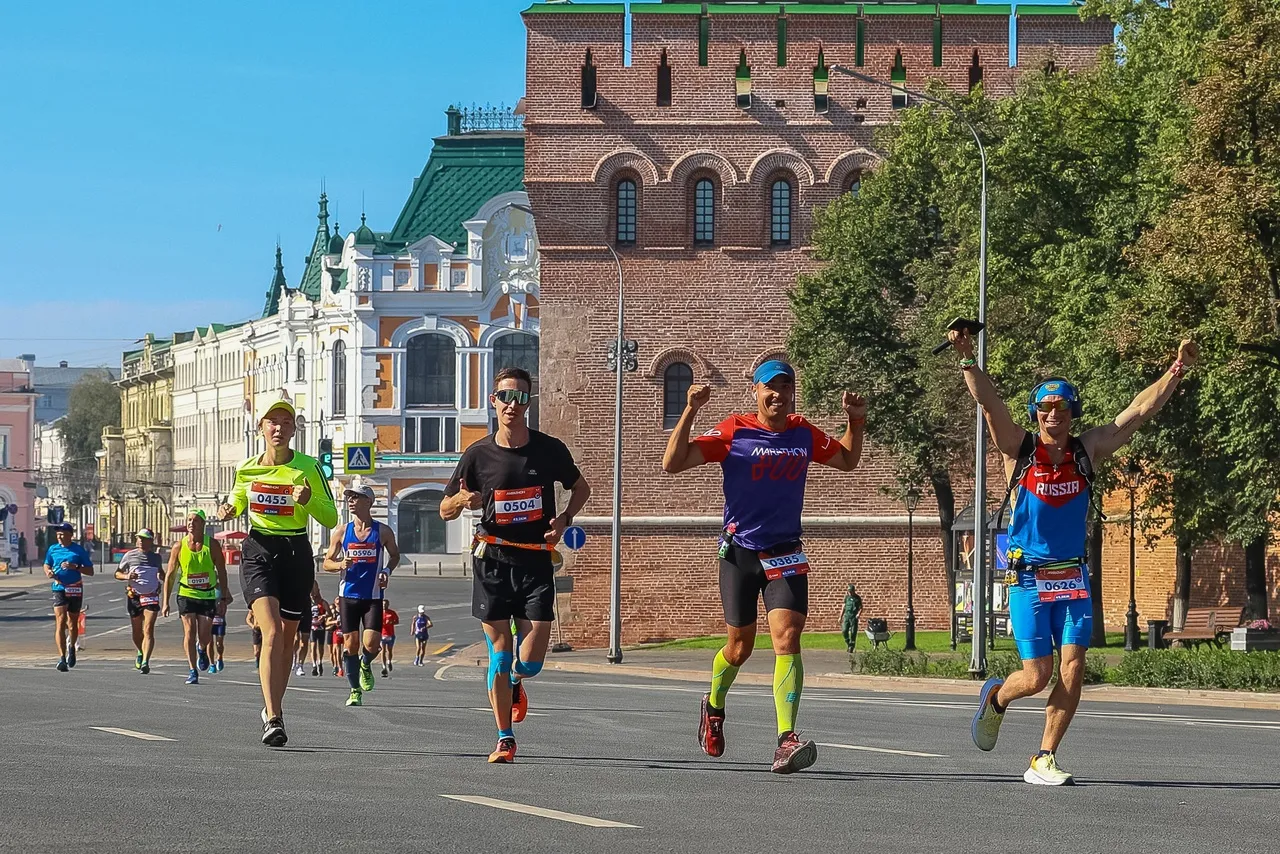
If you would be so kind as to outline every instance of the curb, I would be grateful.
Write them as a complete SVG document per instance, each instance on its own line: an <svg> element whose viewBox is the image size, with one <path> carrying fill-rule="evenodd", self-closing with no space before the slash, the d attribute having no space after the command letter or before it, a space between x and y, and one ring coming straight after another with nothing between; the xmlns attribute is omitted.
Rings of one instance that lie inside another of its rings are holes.
<svg viewBox="0 0 1280 854"><path fill-rule="evenodd" d="M16 591L0 592L0 601L12 599L27 595L33 590L31 589L22 589Z"/></svg>

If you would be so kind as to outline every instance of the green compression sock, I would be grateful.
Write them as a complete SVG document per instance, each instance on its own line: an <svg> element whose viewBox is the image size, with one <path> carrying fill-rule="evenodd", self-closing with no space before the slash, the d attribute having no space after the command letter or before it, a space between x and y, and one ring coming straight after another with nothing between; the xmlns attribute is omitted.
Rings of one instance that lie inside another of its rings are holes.
<svg viewBox="0 0 1280 854"><path fill-rule="evenodd" d="M714 661L709 702L712 707L719 710L724 710L727 693L739 671L739 667L730 664L724 655L724 648L717 652Z"/></svg>
<svg viewBox="0 0 1280 854"><path fill-rule="evenodd" d="M799 653L792 655L777 655L775 661L775 670L773 684L773 689L779 734L795 730L795 725L801 693L803 688L803 677L804 673L801 655Z"/></svg>

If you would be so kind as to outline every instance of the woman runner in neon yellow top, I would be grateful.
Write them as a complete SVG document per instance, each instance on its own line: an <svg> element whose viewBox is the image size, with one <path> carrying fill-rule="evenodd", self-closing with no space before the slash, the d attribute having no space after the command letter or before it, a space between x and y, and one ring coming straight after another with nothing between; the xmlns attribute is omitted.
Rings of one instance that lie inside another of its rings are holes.
<svg viewBox="0 0 1280 854"><path fill-rule="evenodd" d="M282 746L287 742L282 715L282 702L290 672L291 645L302 620L310 618L310 604L320 597L315 580L315 563L307 529L308 518L327 528L335 527L338 518L332 492L315 459L288 447L295 432L295 410L290 402L278 399L262 412L259 423L266 450L259 456L249 458L239 466L230 502L219 508L218 519L227 520L248 511L251 531L243 546L241 572L242 592L264 640L259 671L264 700L262 742L269 746Z"/></svg>

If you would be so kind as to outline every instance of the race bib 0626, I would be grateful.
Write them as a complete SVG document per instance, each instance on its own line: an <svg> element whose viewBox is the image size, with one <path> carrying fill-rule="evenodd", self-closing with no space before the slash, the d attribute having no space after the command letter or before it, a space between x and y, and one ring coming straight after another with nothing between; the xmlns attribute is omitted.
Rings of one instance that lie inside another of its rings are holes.
<svg viewBox="0 0 1280 854"><path fill-rule="evenodd" d="M250 486L248 492L250 512L262 515L283 516L294 516L295 504L292 494L292 486L285 484L271 484L254 481Z"/></svg>
<svg viewBox="0 0 1280 854"><path fill-rule="evenodd" d="M802 551L798 550L790 553L772 556L761 553L760 559L766 579L771 581L786 577L808 574L810 566L806 555Z"/></svg>
<svg viewBox="0 0 1280 854"><path fill-rule="evenodd" d="M1035 573L1036 585L1039 601L1050 602L1089 598L1089 593L1085 580L1082 567L1078 565L1064 568L1038 568Z"/></svg>
<svg viewBox="0 0 1280 854"><path fill-rule="evenodd" d="M495 522L500 525L509 525L541 520L543 516L542 488L537 486L513 490L494 490Z"/></svg>

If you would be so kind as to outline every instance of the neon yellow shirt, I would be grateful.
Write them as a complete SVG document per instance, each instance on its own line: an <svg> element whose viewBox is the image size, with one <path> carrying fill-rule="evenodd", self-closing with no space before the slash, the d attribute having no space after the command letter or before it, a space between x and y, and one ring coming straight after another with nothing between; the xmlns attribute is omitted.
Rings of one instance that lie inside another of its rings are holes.
<svg viewBox="0 0 1280 854"><path fill-rule="evenodd" d="M279 465L262 465L258 455L243 461L238 468L230 501L237 514L247 511L252 528L263 533L277 535L305 533L308 516L324 527L331 528L337 524L338 516L332 492L315 459L295 451L289 462ZM311 496L306 505L295 503L292 494L293 487L305 483L310 484Z"/></svg>
<svg viewBox="0 0 1280 854"><path fill-rule="evenodd" d="M179 596L195 599L211 600L217 597L219 579L211 553L210 545L211 539L206 535L199 550L192 550L188 544L189 537L184 536L179 545Z"/></svg>

